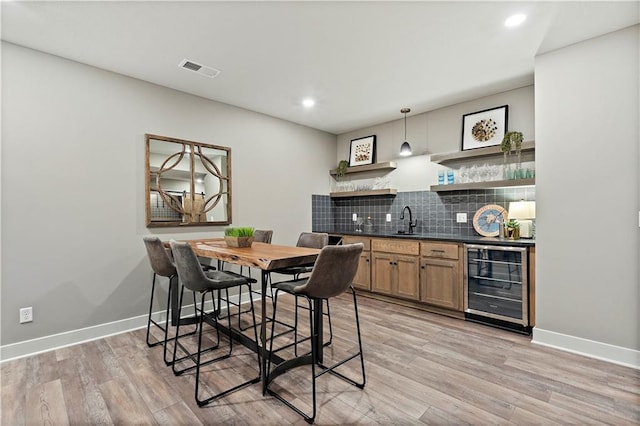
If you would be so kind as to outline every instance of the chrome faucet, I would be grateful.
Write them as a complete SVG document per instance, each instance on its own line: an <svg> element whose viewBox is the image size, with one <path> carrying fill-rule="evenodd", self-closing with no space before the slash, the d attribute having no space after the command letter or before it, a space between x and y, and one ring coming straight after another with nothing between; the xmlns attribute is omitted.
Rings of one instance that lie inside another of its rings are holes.
<svg viewBox="0 0 640 426"><path fill-rule="evenodd" d="M417 226L417 220L413 221L412 215L412 211L408 205L402 209L400 217L400 220L404 220L404 214L405 210L408 210L409 216L408 234L413 234L416 226Z"/></svg>

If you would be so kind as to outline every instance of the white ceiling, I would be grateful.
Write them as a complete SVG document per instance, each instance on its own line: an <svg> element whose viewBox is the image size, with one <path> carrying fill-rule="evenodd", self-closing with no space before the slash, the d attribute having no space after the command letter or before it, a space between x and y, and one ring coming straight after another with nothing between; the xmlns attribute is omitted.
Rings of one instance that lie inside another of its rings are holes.
<svg viewBox="0 0 640 426"><path fill-rule="evenodd" d="M401 107L411 107L411 115L533 83L534 56L640 22L639 1L613 2L364 2L293 2L143 1L35 2L3 1L1 7L3 40L189 93L338 134L375 124L402 118ZM212 79L178 68L184 58L221 70L219 75ZM528 15L526 22L518 28L505 28L503 21L517 11ZM306 97L316 98L317 104L312 110L301 107L301 100Z"/></svg>

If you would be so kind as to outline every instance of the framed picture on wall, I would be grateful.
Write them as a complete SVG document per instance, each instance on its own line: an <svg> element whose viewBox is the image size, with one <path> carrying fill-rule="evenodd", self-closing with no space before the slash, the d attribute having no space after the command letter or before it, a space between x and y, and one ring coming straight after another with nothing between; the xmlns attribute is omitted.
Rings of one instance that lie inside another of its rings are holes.
<svg viewBox="0 0 640 426"><path fill-rule="evenodd" d="M467 150L497 145L500 145L507 130L508 118L508 104L498 107L476 112L463 115L462 130L462 151Z"/></svg>
<svg viewBox="0 0 640 426"><path fill-rule="evenodd" d="M354 166L372 164L375 162L375 150L376 136L374 135L373 135L351 140L350 150L349 165L350 167Z"/></svg>

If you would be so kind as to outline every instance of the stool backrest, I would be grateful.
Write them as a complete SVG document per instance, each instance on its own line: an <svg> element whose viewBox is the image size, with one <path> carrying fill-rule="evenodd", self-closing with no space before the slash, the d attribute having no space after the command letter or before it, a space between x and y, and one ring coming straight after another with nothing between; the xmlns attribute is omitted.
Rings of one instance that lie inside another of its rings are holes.
<svg viewBox="0 0 640 426"><path fill-rule="evenodd" d="M261 242L269 244L271 244L273 232L273 230L255 230L253 235L255 243L256 242Z"/></svg>
<svg viewBox="0 0 640 426"><path fill-rule="evenodd" d="M152 269L156 275L167 277L170 277L176 275L176 269L170 256L170 252L158 237L144 237L143 239L148 256Z"/></svg>
<svg viewBox="0 0 640 426"><path fill-rule="evenodd" d="M329 238L328 233L322 233L304 232L300 234L300 235L296 245L297 247L301 247L321 249L328 245Z"/></svg>
<svg viewBox="0 0 640 426"><path fill-rule="evenodd" d="M192 248L188 243L171 241L171 248L173 255L178 276L183 286L189 290L198 292L210 289L209 281L203 271L200 263Z"/></svg>
<svg viewBox="0 0 640 426"><path fill-rule="evenodd" d="M306 295L313 298L318 298L325 299L337 296L346 291L352 283L357 271L359 263L359 259L364 247L363 243L357 243L353 244L324 246L317 258L310 276L305 284L294 288L295 293Z"/></svg>

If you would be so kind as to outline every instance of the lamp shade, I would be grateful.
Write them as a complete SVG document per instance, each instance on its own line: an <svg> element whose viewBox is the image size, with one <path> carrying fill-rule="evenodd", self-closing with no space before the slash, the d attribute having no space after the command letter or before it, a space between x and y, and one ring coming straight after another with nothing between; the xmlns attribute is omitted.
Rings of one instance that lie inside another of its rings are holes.
<svg viewBox="0 0 640 426"><path fill-rule="evenodd" d="M412 151L409 143L405 140L402 144L401 146L400 153L401 156L410 156L412 153Z"/></svg>
<svg viewBox="0 0 640 426"><path fill-rule="evenodd" d="M535 201L520 201L518 202L510 202L509 205L508 218L511 219L521 219L519 220L535 219Z"/></svg>

